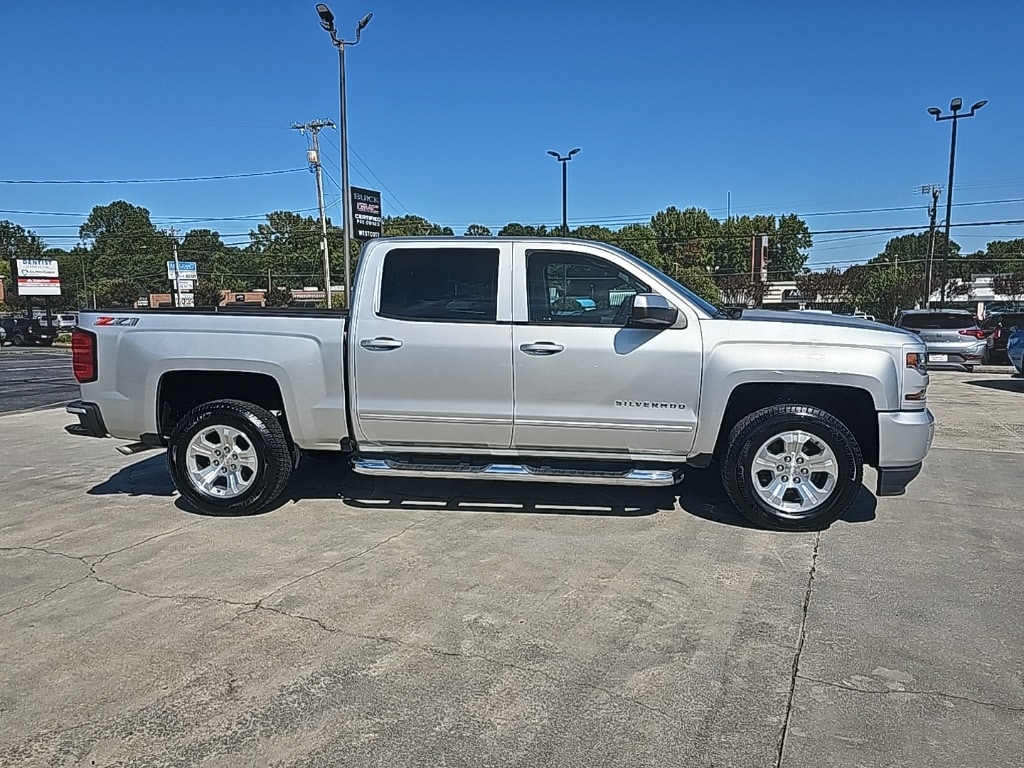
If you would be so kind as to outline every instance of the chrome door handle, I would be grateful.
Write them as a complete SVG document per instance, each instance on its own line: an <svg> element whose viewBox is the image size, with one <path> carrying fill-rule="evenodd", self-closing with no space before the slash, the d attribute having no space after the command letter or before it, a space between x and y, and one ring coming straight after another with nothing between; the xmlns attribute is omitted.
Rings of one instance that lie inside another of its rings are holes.
<svg viewBox="0 0 1024 768"><path fill-rule="evenodd" d="M543 341L519 345L521 351L527 354L538 356L548 356L556 354L564 350L564 346L556 343Z"/></svg>
<svg viewBox="0 0 1024 768"><path fill-rule="evenodd" d="M372 339L364 339L360 341L360 346L368 350L375 351L387 351L399 348L403 346L403 341L388 337L377 337Z"/></svg>

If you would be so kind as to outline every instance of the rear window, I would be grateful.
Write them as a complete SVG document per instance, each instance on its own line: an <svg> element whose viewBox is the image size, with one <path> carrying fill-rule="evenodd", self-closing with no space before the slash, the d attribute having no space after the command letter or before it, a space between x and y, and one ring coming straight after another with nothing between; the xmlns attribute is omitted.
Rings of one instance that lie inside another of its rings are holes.
<svg viewBox="0 0 1024 768"><path fill-rule="evenodd" d="M951 330L969 328L974 326L975 322L972 316L966 313L933 312L935 313L907 314L902 317L899 324L902 327L918 329L928 329Z"/></svg>

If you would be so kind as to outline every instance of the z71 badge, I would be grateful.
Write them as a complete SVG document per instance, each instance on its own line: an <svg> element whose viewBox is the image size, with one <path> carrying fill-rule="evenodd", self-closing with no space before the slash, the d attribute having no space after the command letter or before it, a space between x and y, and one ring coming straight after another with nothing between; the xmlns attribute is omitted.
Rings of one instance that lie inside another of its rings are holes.
<svg viewBox="0 0 1024 768"><path fill-rule="evenodd" d="M136 317L119 317L101 316L96 318L93 324L95 326L136 326L139 322L140 318Z"/></svg>

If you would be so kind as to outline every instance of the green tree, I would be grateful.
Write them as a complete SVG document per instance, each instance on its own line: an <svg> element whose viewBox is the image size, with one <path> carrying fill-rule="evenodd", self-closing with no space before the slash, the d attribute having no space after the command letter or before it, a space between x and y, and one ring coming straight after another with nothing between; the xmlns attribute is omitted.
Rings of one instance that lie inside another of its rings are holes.
<svg viewBox="0 0 1024 768"><path fill-rule="evenodd" d="M485 226L473 223L468 226L465 232L465 236L470 237L488 237L492 235L491 230Z"/></svg>
<svg viewBox="0 0 1024 768"><path fill-rule="evenodd" d="M713 263L713 247L720 234L720 223L709 215L705 210L693 207L680 210L671 206L653 215L649 224L654 234L661 263L655 265L668 272L670 264L675 270L690 267L711 267Z"/></svg>
<svg viewBox="0 0 1024 768"><path fill-rule="evenodd" d="M570 237L603 243L610 243L614 237L614 232L607 227L595 225L584 225L575 229L570 232Z"/></svg>
<svg viewBox="0 0 1024 768"><path fill-rule="evenodd" d="M536 226L530 225L526 225L516 222L509 222L498 232L498 236L524 237L545 237L550 236L554 233L548 231L546 225L540 225Z"/></svg>
<svg viewBox="0 0 1024 768"><path fill-rule="evenodd" d="M134 306L135 302L146 295L147 291L141 284L134 280L122 278L106 278L101 280L97 288L97 302L99 307L129 307Z"/></svg>
<svg viewBox="0 0 1024 768"><path fill-rule="evenodd" d="M706 270L698 266L688 266L679 268L673 276L683 285L706 300L716 304L721 302L721 293L715 281Z"/></svg>
<svg viewBox="0 0 1024 768"><path fill-rule="evenodd" d="M174 257L170 236L158 231L152 223L148 209L119 200L103 206L95 206L86 220L79 229L79 236L86 243L89 265L87 270L97 285L116 280L128 280L148 291L165 291L169 289L166 273L166 261Z"/></svg>
<svg viewBox="0 0 1024 768"><path fill-rule="evenodd" d="M278 307L284 307L290 305L292 298L290 290L276 286L267 292L265 299L267 306Z"/></svg>
<svg viewBox="0 0 1024 768"><path fill-rule="evenodd" d="M849 283L844 272L833 266L823 271L806 273L797 276L795 282L800 293L809 308L824 309L836 312L846 312L855 308L856 302L852 294Z"/></svg>
<svg viewBox="0 0 1024 768"><path fill-rule="evenodd" d="M444 235L450 236L454 234L452 228L432 223L423 217L411 215L397 217L387 216L382 220L382 234L386 237L411 236Z"/></svg>
<svg viewBox="0 0 1024 768"><path fill-rule="evenodd" d="M661 260L657 244L657 240L653 231L649 225L644 223L635 223L624 226L612 234L608 242L634 255L653 266L657 266Z"/></svg>
<svg viewBox="0 0 1024 768"><path fill-rule="evenodd" d="M876 265L871 270L861 298L862 308L884 323L892 321L899 310L913 307L920 301L922 293L921 276L916 272L900 267L884 265Z"/></svg>
<svg viewBox="0 0 1024 768"><path fill-rule="evenodd" d="M318 284L322 282L323 267L321 247L322 236L318 219L286 211L277 211L267 214L266 221L249 232L250 241L249 254L258 254L261 274L269 270L274 276L274 281L293 285Z"/></svg>
<svg viewBox="0 0 1024 768"><path fill-rule="evenodd" d="M46 247L44 242L36 233L8 220L1 220L0 225L0 272L6 277L10 277L8 261L15 258L22 259L40 259Z"/></svg>

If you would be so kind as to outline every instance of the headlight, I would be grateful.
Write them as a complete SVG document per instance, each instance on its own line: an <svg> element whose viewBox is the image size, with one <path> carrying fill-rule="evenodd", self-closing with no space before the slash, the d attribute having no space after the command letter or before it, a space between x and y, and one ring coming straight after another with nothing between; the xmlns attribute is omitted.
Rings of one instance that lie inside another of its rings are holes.
<svg viewBox="0 0 1024 768"><path fill-rule="evenodd" d="M923 406L927 398L927 390L929 382L926 351L918 347L909 351L905 346L904 350L905 366L902 378L902 398L904 406L914 408Z"/></svg>
<svg viewBox="0 0 1024 768"><path fill-rule="evenodd" d="M916 351L906 353L906 367L915 371L922 376L927 376L926 353Z"/></svg>

